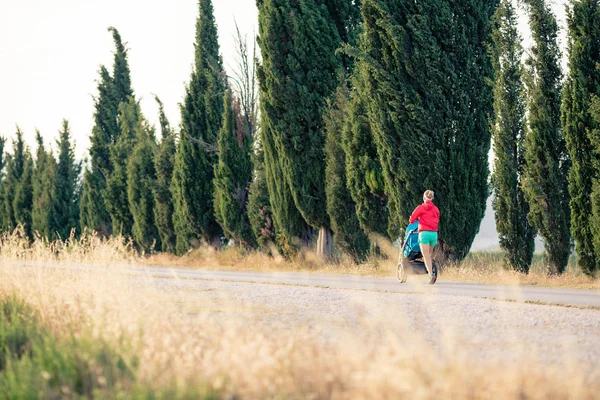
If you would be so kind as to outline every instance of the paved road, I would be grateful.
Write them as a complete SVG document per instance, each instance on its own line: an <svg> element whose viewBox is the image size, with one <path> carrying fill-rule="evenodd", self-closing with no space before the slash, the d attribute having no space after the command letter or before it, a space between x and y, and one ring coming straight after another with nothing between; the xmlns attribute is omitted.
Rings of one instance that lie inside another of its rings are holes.
<svg viewBox="0 0 600 400"><path fill-rule="evenodd" d="M412 276L408 283L402 284L398 283L395 277L367 277L347 275L292 272L245 272L163 267L157 266L127 266L120 270L130 274L163 279L208 280L230 282L245 282L265 284L292 285L299 285L303 286L399 293L427 293L468 297L474 297L523 302L534 302L589 307L600 307L600 291L594 290L585 290L506 285L495 285L445 281L441 279L434 285L427 285L424 277ZM29 262L9 262L13 264L35 267L40 266L87 270L97 267L76 264L39 263Z"/></svg>
<svg viewBox="0 0 600 400"><path fill-rule="evenodd" d="M434 285L426 285L424 277L413 277L408 283L400 284L395 278L324 274L292 272L269 273L255 272L235 272L210 270L176 269L161 267L132 267L131 272L137 274L144 274L159 278L172 278L192 280L208 280L273 284L300 285L318 287L404 293L431 293L449 295L486 298L524 302L537 302L590 307L600 307L600 291L533 287L527 286L493 285L445 281L442 279Z"/></svg>

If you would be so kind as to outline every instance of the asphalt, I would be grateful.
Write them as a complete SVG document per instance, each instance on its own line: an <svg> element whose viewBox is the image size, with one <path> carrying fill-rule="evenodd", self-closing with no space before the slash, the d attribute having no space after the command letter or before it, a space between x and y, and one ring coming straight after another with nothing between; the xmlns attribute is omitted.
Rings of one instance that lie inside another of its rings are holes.
<svg viewBox="0 0 600 400"><path fill-rule="evenodd" d="M494 299L499 300L600 308L600 291L557 288L536 287L523 285L500 285L469 283L439 280L435 285L427 285L425 276L410 276L408 283L400 283L393 277L369 277L348 275L293 272L246 272L164 267L158 266L125 266L119 271L136 276L158 279L206 280L263 284L294 285L325 288L395 293L420 293ZM65 264L24 262L10 263L33 267L39 266L63 268L78 270L90 270L98 268L81 264Z"/></svg>

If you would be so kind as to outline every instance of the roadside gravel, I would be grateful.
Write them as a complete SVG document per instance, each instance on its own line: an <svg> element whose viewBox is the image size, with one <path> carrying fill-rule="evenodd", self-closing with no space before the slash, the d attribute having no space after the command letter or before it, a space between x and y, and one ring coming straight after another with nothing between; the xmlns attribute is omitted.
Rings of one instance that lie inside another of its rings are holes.
<svg viewBox="0 0 600 400"><path fill-rule="evenodd" d="M290 332L300 329L307 329L326 343L336 343L349 336L366 343L393 341L405 341L445 359L463 358L486 365L502 365L508 368L515 363L532 363L544 368L566 370L587 370L591 379L600 379L600 310L528 304L435 294L408 294L358 291L285 285L259 284L196 280L154 279L155 284L162 290L175 293L181 297L181 311L189 318L209 314L213 319L234 319Z"/></svg>

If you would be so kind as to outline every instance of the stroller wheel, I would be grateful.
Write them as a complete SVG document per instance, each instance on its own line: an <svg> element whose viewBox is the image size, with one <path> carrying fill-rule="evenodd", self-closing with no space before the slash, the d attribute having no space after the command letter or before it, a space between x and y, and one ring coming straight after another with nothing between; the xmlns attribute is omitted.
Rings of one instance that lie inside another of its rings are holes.
<svg viewBox="0 0 600 400"><path fill-rule="evenodd" d="M398 262L397 269L397 278L398 282L402 283L406 282L408 277L408 273L407 269L405 265L404 259L400 259Z"/></svg>

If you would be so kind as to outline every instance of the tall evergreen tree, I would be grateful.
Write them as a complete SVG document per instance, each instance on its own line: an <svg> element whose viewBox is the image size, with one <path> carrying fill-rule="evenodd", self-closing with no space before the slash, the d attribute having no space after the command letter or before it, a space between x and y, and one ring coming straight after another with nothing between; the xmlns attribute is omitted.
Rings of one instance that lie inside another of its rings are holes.
<svg viewBox="0 0 600 400"><path fill-rule="evenodd" d="M90 139L91 143L89 164L84 174L80 207L80 221L82 227L87 227L98 232L103 236L109 235L112 231L110 216L106 207L104 199L104 194L106 187L106 180L111 171L109 146L118 135L118 128L116 116L118 109L118 104L115 96L113 80L106 68L102 66L100 72L100 80L98 84L98 95L95 99L94 125Z"/></svg>
<svg viewBox="0 0 600 400"><path fill-rule="evenodd" d="M23 224L29 236L31 233L31 220L32 198L31 179L33 171L31 156L24 142L22 131L17 127L16 138L12 141L13 153L7 156L6 167L6 175L3 186L3 200L4 228L8 231L12 231L16 228L18 224Z"/></svg>
<svg viewBox="0 0 600 400"><path fill-rule="evenodd" d="M273 137L271 133L270 121L265 117L264 104L260 104L263 109L261 115L261 142L264 159L265 179L267 185L270 208L263 207L263 212L266 214L263 219L266 227L268 227L269 211L272 218L276 241L279 252L285 257L289 259L295 256L301 244L306 244L312 239L312 229L305 221L295 205L293 199L285 181L282 177L284 172L281 159L278 158Z"/></svg>
<svg viewBox="0 0 600 400"><path fill-rule="evenodd" d="M37 130L36 137L37 147L35 165L32 180L32 187L33 205L31 219L32 217L32 230L39 233L43 238L52 239L51 235L52 231L51 224L51 219L53 200L53 188L55 183L56 161L51 151L46 151L41 134Z"/></svg>
<svg viewBox="0 0 600 400"><path fill-rule="evenodd" d="M32 180L34 167L33 160L29 151L28 150L24 153L23 162L23 173L20 180L16 181L13 203L13 211L16 225L23 227L25 235L32 240L32 217L33 199Z"/></svg>
<svg viewBox="0 0 600 400"><path fill-rule="evenodd" d="M374 233L387 236L388 220L388 206L382 167L373 137L367 109L368 81L363 77L368 67L363 61L357 61L355 69L355 75L352 80L353 89L350 96L346 121L343 130L343 146L346 156L345 160L346 170L347 187L355 204L358 220L363 230L369 234Z"/></svg>
<svg viewBox="0 0 600 400"><path fill-rule="evenodd" d="M344 128L344 124L348 117L349 91L345 82L338 87L334 96L328 103L328 107L324 117L326 132L325 156L326 160L326 182L327 212L330 217L336 245L347 253L352 254L358 261L367 255L370 245L369 239L361 228L356 212L356 207L351 195L347 188L346 169L346 158L342 144L342 136Z"/></svg>
<svg viewBox="0 0 600 400"><path fill-rule="evenodd" d="M256 39L254 40L251 54L247 43L238 28L236 42L238 61L238 68L234 72L234 77L231 81L235 84L236 94L240 99L244 133L252 139L251 159L254 170L252 176L253 178L249 188L247 210L248 218L255 239L260 247L264 247L269 243L275 243L275 237L264 164L264 154L260 138L259 125L259 112L257 70L258 63Z"/></svg>
<svg viewBox="0 0 600 400"><path fill-rule="evenodd" d="M363 28L360 51L355 52L366 64L366 71L362 77L369 86L366 100L372 130L381 164L389 209L388 230L391 237L397 237L415 206L420 203L424 189L434 189L441 212L439 251L448 259L460 260L468 253L484 215L488 193L490 130L488 120L493 110L492 92L487 82L493 72L487 48L491 29L490 22L498 1L470 0L447 0L432 2L418 2L403 0L364 0L362 6Z"/></svg>
<svg viewBox="0 0 600 400"><path fill-rule="evenodd" d="M264 247L270 243L275 243L275 231L272 214L266 175L264 157L264 152L259 136L254 142L253 162L254 168L254 178L250 186L248 202L248 217L253 232L259 246Z"/></svg>
<svg viewBox="0 0 600 400"><path fill-rule="evenodd" d="M190 82L186 90L184 103L181 108L182 116L181 130L173 174L172 190L174 205L174 224L177 238L176 243L177 253L181 254L187 251L192 243L201 238L212 243L219 239L220 228L215 219L213 210L214 168L217 158L217 136L222 123L223 105L223 96L226 88L224 71L219 53L218 34L211 0L199 0L199 15L196 26L195 61Z"/></svg>
<svg viewBox="0 0 600 400"><path fill-rule="evenodd" d="M110 146L110 158L112 167L112 171L107 180L107 185L105 193L105 199L106 205L111 217L114 233L128 237L132 236L133 222L133 217L128 198L127 179L127 167L128 161L138 140L136 133L139 127L142 123L142 119L140 107L133 97L130 97L129 102L120 104L119 108L120 114L119 121L121 130L116 142Z"/></svg>
<svg viewBox="0 0 600 400"><path fill-rule="evenodd" d="M564 88L562 108L562 124L572 164L569 174L569 185L571 217L571 231L575 241L579 264L584 273L591 274L600 268L600 194L599 173L600 167L597 163L597 157L600 151L600 142L594 130L600 126L600 120L594 120L591 109L594 96L600 96L600 21L600 2L596 0L572 0L567 11L568 37L569 71Z"/></svg>
<svg viewBox="0 0 600 400"><path fill-rule="evenodd" d="M170 190L170 186L172 181L174 162L174 158L176 150L175 133L171 127L165 114L163 104L157 96L155 98L159 106L159 118L161 130L161 141L157 148L154 160L154 164L156 175L156 182L154 188L154 196L155 200L154 215L156 226L160 235L162 250L171 253L175 253L175 242L176 238L173 223L173 201Z"/></svg>
<svg viewBox="0 0 600 400"><path fill-rule="evenodd" d="M567 176L570 165L565 142L561 129L560 113L561 101L561 87L560 52L557 42L558 25L545 0L526 0L533 40L531 54L526 63L525 81L527 88L528 119L526 129L525 152L526 165L523 183L524 192L530 207L530 222L537 228L544 240L547 254L550 273L562 273L566 268L571 251L569 198Z"/></svg>
<svg viewBox="0 0 600 400"><path fill-rule="evenodd" d="M214 198L215 216L226 237L243 246L249 246L255 244L255 239L247 216L248 194L252 176L251 148L252 140L248 130L244 128L244 121L239 100L233 98L230 89L225 93L224 102L223 127L219 132L218 145L218 162L215 168L214 189Z"/></svg>
<svg viewBox="0 0 600 400"><path fill-rule="evenodd" d="M133 217L129 208L127 189L127 161L136 143L136 128L141 120L139 106L136 102L131 84L130 72L128 62L127 50L122 42L121 36L115 28L111 27L108 31L112 34L115 45L115 50L112 79L114 96L117 104L117 114L113 114L112 118L116 119L118 128L116 132L117 136L113 137L109 146L110 166L106 184L105 201L112 223L114 232L126 236L132 236Z"/></svg>
<svg viewBox="0 0 600 400"><path fill-rule="evenodd" d="M330 223L326 210L324 154L324 136L323 115L327 98L334 92L337 85L337 74L342 66L342 58L336 52L343 42L335 22L337 16L331 15L325 0L308 0L300 2L292 2L281 0L259 0L257 4L259 9L259 43L264 62L259 71L261 97L269 127L263 131L263 136L270 135L276 152L275 157L279 162L282 175L274 177L280 181L278 186L289 192L297 209L308 224L319 231L318 251L327 255L332 247ZM274 207L274 213L280 212ZM268 157L264 160L269 163Z"/></svg>
<svg viewBox="0 0 600 400"><path fill-rule="evenodd" d="M75 155L75 145L72 141L69 123L67 120L63 120L63 124L57 141L58 153L58 161L54 183L52 200L53 202L51 224L51 233L59 237L64 240L69 237L73 228L77 231L80 227L79 221L80 213L80 204L79 177L81 173L81 163L76 160Z"/></svg>
<svg viewBox="0 0 600 400"><path fill-rule="evenodd" d="M108 189L107 184L115 168L113 164L114 150L122 129L120 118L120 103L129 103L129 98L134 96L131 81L126 48L118 31L112 27L107 30L112 34L115 45L115 50L112 76L103 65L100 70L100 80L98 84L98 95L95 99L95 124L92 132L90 154L90 166L84 175L83 191L81 201L81 224L105 235L112 233L112 222L108 208L120 214L125 213L121 206L124 198L126 203L126 189L123 183L126 166L122 161L118 167L117 177L112 178L113 187ZM122 231L123 221L119 221L118 233L128 233ZM127 150L132 152L132 147Z"/></svg>
<svg viewBox="0 0 600 400"><path fill-rule="evenodd" d="M524 155L524 132L525 102L521 60L522 54L521 40L517 28L517 17L516 12L510 0L503 0L496 13L495 18L493 57L495 71L494 88L494 102L495 116L492 125L492 132L495 155L492 183L494 194L493 204L497 229L501 247L506 253L506 264L515 271L528 273L535 247L535 230L527 220L529 209L521 186L525 162Z"/></svg>
<svg viewBox="0 0 600 400"><path fill-rule="evenodd" d="M4 151L6 142L6 139L0 135L0 233L5 227L5 222L4 197L5 169L6 160L6 156Z"/></svg>
<svg viewBox="0 0 600 400"><path fill-rule="evenodd" d="M147 251L161 246L159 233L155 223L154 210L155 206L154 189L156 174L154 162L154 155L156 151L156 145L154 131L148 124L139 111L137 111L139 115L138 124L135 128L136 144L127 164L127 189L128 199L133 221L132 233L136 243L140 249ZM126 105L131 108L140 106L134 103Z"/></svg>

